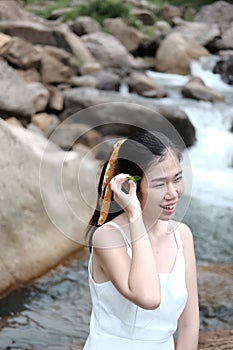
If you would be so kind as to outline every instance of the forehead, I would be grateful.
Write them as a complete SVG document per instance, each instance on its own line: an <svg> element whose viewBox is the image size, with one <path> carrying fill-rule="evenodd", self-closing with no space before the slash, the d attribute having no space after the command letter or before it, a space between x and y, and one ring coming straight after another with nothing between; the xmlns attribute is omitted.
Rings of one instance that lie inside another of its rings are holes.
<svg viewBox="0 0 233 350"><path fill-rule="evenodd" d="M146 177L150 180L154 178L166 177L167 178L175 176L177 173L181 171L181 168L180 163L177 157L173 152L169 152L165 157L165 158L159 161L159 162L155 160L149 167L145 172Z"/></svg>

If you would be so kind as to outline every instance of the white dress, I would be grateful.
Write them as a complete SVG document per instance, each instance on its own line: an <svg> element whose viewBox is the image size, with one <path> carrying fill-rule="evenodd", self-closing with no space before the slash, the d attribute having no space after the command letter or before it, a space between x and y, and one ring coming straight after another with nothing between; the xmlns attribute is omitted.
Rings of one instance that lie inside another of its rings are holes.
<svg viewBox="0 0 233 350"><path fill-rule="evenodd" d="M174 342L173 335L176 330L178 319L184 309L187 299L187 291L185 281L185 264L182 241L178 230L175 230L175 236L178 248L176 259L172 272L168 274L159 274L161 287L161 304L156 310L146 310L138 306L121 295L111 282L97 283L92 279L92 255L90 256L89 267L89 282L92 301L92 310L90 324L90 332L83 350L174 350ZM119 229L127 245L128 254L132 255L131 245L127 237L121 228L113 222L108 222Z"/></svg>

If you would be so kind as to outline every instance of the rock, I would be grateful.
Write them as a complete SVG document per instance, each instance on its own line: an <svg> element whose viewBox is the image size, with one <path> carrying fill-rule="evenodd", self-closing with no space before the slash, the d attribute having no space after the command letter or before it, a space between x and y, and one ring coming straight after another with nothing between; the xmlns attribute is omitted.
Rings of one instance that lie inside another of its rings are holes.
<svg viewBox="0 0 233 350"><path fill-rule="evenodd" d="M101 32L102 33L94 33L82 36L81 39L90 51L95 58L102 64L106 67L116 67L127 66L125 67L132 66L135 62L133 56L129 54L126 48L122 45L120 41L113 36L109 34Z"/></svg>
<svg viewBox="0 0 233 350"><path fill-rule="evenodd" d="M220 330L222 331L208 332L200 332L199 345L198 349L201 350L229 350L233 349L233 330Z"/></svg>
<svg viewBox="0 0 233 350"><path fill-rule="evenodd" d="M11 118L6 118L5 121L11 125L14 126L19 127L23 127L23 125L18 119L14 117L9 117Z"/></svg>
<svg viewBox="0 0 233 350"><path fill-rule="evenodd" d="M194 40L185 37L179 33L173 33L168 34L161 44L158 50L156 55L155 66L158 71L162 72L173 73L177 74L186 75L190 73L190 63L192 60L196 60L202 56L206 56L210 54L207 50Z"/></svg>
<svg viewBox="0 0 233 350"><path fill-rule="evenodd" d="M184 9L181 7L174 6L170 5L165 5L158 11L157 16L161 19L166 21L171 24L172 24L173 19L177 17L181 17L182 18L184 14Z"/></svg>
<svg viewBox="0 0 233 350"><path fill-rule="evenodd" d="M118 75L111 72L105 71L101 71L91 75L85 75L77 77L72 77L69 82L72 85L70 86L83 87L85 86L94 87L101 90L111 90L118 91L121 83L121 79Z"/></svg>
<svg viewBox="0 0 233 350"><path fill-rule="evenodd" d="M124 135L129 135L129 132L135 132L138 127L152 130L154 129L169 132L169 137L174 137L173 131L177 130L187 146L192 145L195 141L195 130L190 120L185 112L174 106L170 106L156 105L151 102L143 100L139 97L134 96L126 97L116 92L102 91L92 88L76 88L63 91L66 106L60 116L61 121L74 114L74 119L78 123L84 123L94 127L98 125L98 129L104 136L109 134ZM179 137L175 136L174 142L179 142ZM183 147L184 143L179 146ZM168 121L168 126L166 121Z"/></svg>
<svg viewBox="0 0 233 350"><path fill-rule="evenodd" d="M88 16L80 16L76 18L73 23L72 28L75 34L76 34L79 36L96 32L101 32L101 28L99 23L94 19Z"/></svg>
<svg viewBox="0 0 233 350"><path fill-rule="evenodd" d="M46 87L48 90L50 95L49 96L48 108L51 110L57 111L61 111L63 108L64 100L63 95L59 89L54 86L50 85L47 85Z"/></svg>
<svg viewBox="0 0 233 350"><path fill-rule="evenodd" d="M233 56L229 57L226 57L218 61L215 66L213 70L214 73L216 73L220 74L223 81L227 83L228 84L233 85Z"/></svg>
<svg viewBox="0 0 233 350"><path fill-rule="evenodd" d="M32 82L39 82L41 78L39 72L34 68L30 68L32 69L23 70L17 69L17 72L24 81L29 83Z"/></svg>
<svg viewBox="0 0 233 350"><path fill-rule="evenodd" d="M52 114L43 113L40 113L33 115L31 119L31 123L38 127L44 134L47 138L53 132L58 125L59 124L59 120L57 116Z"/></svg>
<svg viewBox="0 0 233 350"><path fill-rule="evenodd" d="M37 46L37 48L40 52L42 58L41 61L41 67L40 71L41 75L41 81L44 83L50 84L68 82L72 76L76 76L79 70L78 64L73 56L64 50L62 49L50 46Z"/></svg>
<svg viewBox="0 0 233 350"><path fill-rule="evenodd" d="M154 80L147 76L146 74L138 72L132 72L127 80L130 90L130 92L135 92L140 95L146 97L162 98L167 96L167 92L162 88L157 86L154 81Z"/></svg>
<svg viewBox="0 0 233 350"><path fill-rule="evenodd" d="M145 25L150 26L154 24L154 13L150 10L142 9L134 8L136 9L132 9L131 13L137 18Z"/></svg>
<svg viewBox="0 0 233 350"><path fill-rule="evenodd" d="M222 30L226 29L232 24L233 20L233 5L228 2L224 1L217 1L212 4L203 6L202 6L200 10L195 16L193 20L199 22L201 22L209 24L218 24Z"/></svg>
<svg viewBox="0 0 233 350"><path fill-rule="evenodd" d="M176 26L173 32L177 32L188 38L196 40L199 44L205 46L216 38L219 38L220 34L220 30L218 25L216 24L193 22L188 22L182 21L182 23Z"/></svg>
<svg viewBox="0 0 233 350"><path fill-rule="evenodd" d="M31 94L30 88L28 86L12 67L10 67L4 60L0 59L0 92L1 90L0 99L0 105L1 117L4 118L11 116L23 117L28 118L33 114L34 114L36 109L35 104L35 96Z"/></svg>
<svg viewBox="0 0 233 350"><path fill-rule="evenodd" d="M67 14L71 12L71 8L69 7L67 8L60 8L53 10L51 14L46 18L49 20L56 20L61 19L62 21L62 17L63 17Z"/></svg>
<svg viewBox="0 0 233 350"><path fill-rule="evenodd" d="M64 39L68 45L69 49L72 53L77 59L83 70L85 69L86 74L91 72L92 71L97 71L102 69L101 65L96 61L94 57L90 51L80 38L75 34L66 28L64 27L61 31L62 34Z"/></svg>
<svg viewBox="0 0 233 350"><path fill-rule="evenodd" d="M4 46L9 43L9 40L10 42L12 38L11 37L11 36L3 34L4 33L0 33L0 54L1 56L3 51L4 53Z"/></svg>
<svg viewBox="0 0 233 350"><path fill-rule="evenodd" d="M46 45L52 46L63 49L73 54L81 62L95 62L94 58L85 46L78 36L71 32L66 24L52 23L41 23L37 21L2 21L0 24L0 30L5 33L11 36L16 36L21 38L33 44Z"/></svg>
<svg viewBox="0 0 233 350"><path fill-rule="evenodd" d="M150 11L156 15L158 13L159 9L159 7L158 6L147 2L148 1L140 0L125 0L125 2L137 9L141 9Z"/></svg>
<svg viewBox="0 0 233 350"><path fill-rule="evenodd" d="M220 51L218 50L229 50L233 49L233 24L231 24L227 29L223 30L220 30L223 32L219 36L215 38L206 45L206 46L210 52L215 53Z"/></svg>
<svg viewBox="0 0 233 350"><path fill-rule="evenodd" d="M34 101L35 111L36 112L44 111L46 108L48 104L49 98L49 92L44 85L39 82L32 82L28 84L28 88L29 88L31 93L34 97Z"/></svg>
<svg viewBox="0 0 233 350"><path fill-rule="evenodd" d="M233 22L228 29L222 34L222 49L233 49Z"/></svg>
<svg viewBox="0 0 233 350"><path fill-rule="evenodd" d="M84 75L82 76L74 76L70 78L69 83L71 86L76 87L86 87L84 86L91 87L97 87L97 80L94 76L90 75Z"/></svg>
<svg viewBox="0 0 233 350"><path fill-rule="evenodd" d="M105 70L98 72L95 76L97 83L96 87L101 90L111 90L118 91L121 83L121 77L118 75L112 72L107 71Z"/></svg>
<svg viewBox="0 0 233 350"><path fill-rule="evenodd" d="M111 19L107 19L103 21L104 26L110 34L111 34L121 42L126 48L129 52L133 52L137 50L140 44L145 40L145 36L138 30L126 24L122 18L113 18Z"/></svg>
<svg viewBox="0 0 233 350"><path fill-rule="evenodd" d="M0 5L0 21L11 21L23 20L21 21L32 20L32 21L36 18L31 13L27 11L17 2L13 0L1 0ZM40 20L43 21L43 19Z"/></svg>
<svg viewBox="0 0 233 350"><path fill-rule="evenodd" d="M168 22L164 20L160 20L156 22L156 27L157 31L159 31L160 32L162 37L165 38L170 32L171 34L172 28Z"/></svg>
<svg viewBox="0 0 233 350"><path fill-rule="evenodd" d="M177 108L175 108L171 106L162 106L158 109L162 115L169 120L169 121L176 129L181 136L187 148L191 146L195 143L196 139L196 132L195 128L189 118L185 112Z"/></svg>
<svg viewBox="0 0 233 350"><path fill-rule="evenodd" d="M39 69L40 67L41 56L38 50L32 45L24 40L20 38L14 37L5 45L0 54L11 64L15 67L23 69Z"/></svg>
<svg viewBox="0 0 233 350"><path fill-rule="evenodd" d="M102 138L101 134L97 130L91 129L87 124L69 122L64 124L61 124L59 128L54 131L50 138L52 141L64 149L68 150L73 147L77 149L76 145L80 143L84 145L92 148L99 144ZM71 145L70 140L73 140L72 144Z"/></svg>
<svg viewBox="0 0 233 350"><path fill-rule="evenodd" d="M70 51L70 47L66 40L64 34L63 36L63 31L60 31L61 25L51 23L50 27L47 23L40 23L36 21L31 21L27 20L27 21L18 20L14 21L13 20L9 21L0 21L0 30L5 33L13 37L15 36L19 37L32 44L49 45L59 47Z"/></svg>
<svg viewBox="0 0 233 350"><path fill-rule="evenodd" d="M219 264L210 264L206 263L205 265L198 266L198 284L199 298L200 312L203 316L205 320L205 328L208 329L208 325L212 329L216 328L215 321L215 316L219 319L225 320L226 324L233 327L232 316L233 299L232 286L233 270L233 266L229 265Z"/></svg>
<svg viewBox="0 0 233 350"><path fill-rule="evenodd" d="M97 73L98 72L102 70L102 66L97 62L82 62L80 68L80 73L84 75L87 74Z"/></svg>
<svg viewBox="0 0 233 350"><path fill-rule="evenodd" d="M99 166L97 162L86 158L84 163L78 152L70 152L69 156L55 145L51 143L44 137L25 129L11 126L0 119L1 169L0 178L0 220L1 252L0 273L1 277L0 292L1 296L8 293L14 289L24 286L56 265L73 252L81 249L79 242L84 242L83 231L91 214L90 206L86 204L80 192L75 190L79 183L85 194L85 199L94 204L97 199L92 197L96 190L92 188L93 178L90 173L94 174ZM63 192L75 214L71 212L61 194ZM77 178L77 174L81 175L81 185ZM61 192L60 186L61 176L63 185Z"/></svg>
<svg viewBox="0 0 233 350"><path fill-rule="evenodd" d="M154 35L148 40L142 43L138 49L136 53L141 56L149 56L154 57L163 39L172 31L171 27L168 22L164 21L158 21L155 26Z"/></svg>
<svg viewBox="0 0 233 350"><path fill-rule="evenodd" d="M192 98L197 100L201 100L213 102L218 101L224 101L225 98L223 94L220 92L207 86L206 85L202 79L198 77L192 77L185 85L182 89L182 93L184 97Z"/></svg>

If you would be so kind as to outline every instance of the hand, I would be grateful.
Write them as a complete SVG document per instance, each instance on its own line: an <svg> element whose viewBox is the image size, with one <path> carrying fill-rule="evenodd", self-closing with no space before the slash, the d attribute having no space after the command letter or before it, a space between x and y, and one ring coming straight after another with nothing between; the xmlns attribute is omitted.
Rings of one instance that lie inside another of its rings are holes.
<svg viewBox="0 0 233 350"><path fill-rule="evenodd" d="M133 217L137 216L142 213L141 212L141 207L136 192L137 186L135 182L131 180L130 181L128 180L129 174L119 174L113 178L110 182L111 188L114 194L114 200L116 201L129 217Z"/></svg>

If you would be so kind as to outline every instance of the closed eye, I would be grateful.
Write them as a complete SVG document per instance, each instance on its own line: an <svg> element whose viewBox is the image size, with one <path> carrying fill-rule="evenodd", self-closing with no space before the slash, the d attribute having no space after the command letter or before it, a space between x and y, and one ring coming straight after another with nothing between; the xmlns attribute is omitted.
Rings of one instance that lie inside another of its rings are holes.
<svg viewBox="0 0 233 350"><path fill-rule="evenodd" d="M178 182L182 180L183 178L183 176L181 175L175 178L175 182Z"/></svg>
<svg viewBox="0 0 233 350"><path fill-rule="evenodd" d="M153 188L162 188L164 185L164 183L161 183L154 185Z"/></svg>

